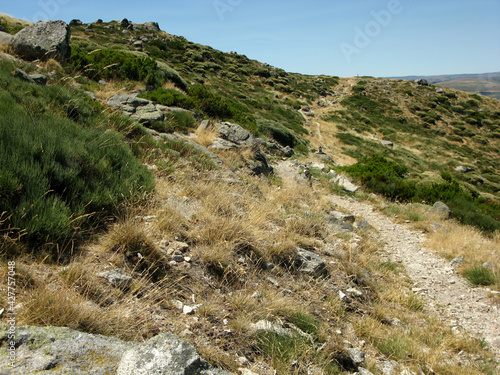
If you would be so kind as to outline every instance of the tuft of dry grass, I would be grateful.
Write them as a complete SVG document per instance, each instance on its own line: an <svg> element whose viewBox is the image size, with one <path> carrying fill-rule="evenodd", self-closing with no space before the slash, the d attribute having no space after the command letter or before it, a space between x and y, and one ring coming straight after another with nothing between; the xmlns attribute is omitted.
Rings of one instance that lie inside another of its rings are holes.
<svg viewBox="0 0 500 375"><path fill-rule="evenodd" d="M194 140L201 145L206 147L213 143L218 136L218 132L213 128L210 128L202 130L197 130L196 133L196 137Z"/></svg>
<svg viewBox="0 0 500 375"><path fill-rule="evenodd" d="M451 222L446 222L446 230L440 230L430 234L429 239L426 245L440 254L450 260L459 257L463 257L465 261L460 267L461 272L465 275L472 270L482 268L483 264L488 263L492 269L488 271L492 274L493 287L500 291L500 233L495 233L492 237L488 237L475 228L461 225Z"/></svg>

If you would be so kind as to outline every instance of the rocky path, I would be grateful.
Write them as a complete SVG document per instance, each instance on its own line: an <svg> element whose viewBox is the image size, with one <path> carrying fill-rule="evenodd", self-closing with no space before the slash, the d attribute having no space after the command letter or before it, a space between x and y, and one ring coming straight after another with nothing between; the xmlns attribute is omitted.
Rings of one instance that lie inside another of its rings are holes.
<svg viewBox="0 0 500 375"><path fill-rule="evenodd" d="M496 358L500 361L500 309L489 302L490 289L477 287L471 288L465 279L445 260L422 246L426 239L424 234L410 229L403 225L396 224L382 214L375 212L372 206L354 199L332 195L328 199L341 210L365 218L378 232L378 237L382 243L385 243L384 250L392 261L402 263L405 267L408 275L413 282L413 292L425 297L427 301L426 308L448 324L455 331L464 331L478 338L484 338Z"/></svg>

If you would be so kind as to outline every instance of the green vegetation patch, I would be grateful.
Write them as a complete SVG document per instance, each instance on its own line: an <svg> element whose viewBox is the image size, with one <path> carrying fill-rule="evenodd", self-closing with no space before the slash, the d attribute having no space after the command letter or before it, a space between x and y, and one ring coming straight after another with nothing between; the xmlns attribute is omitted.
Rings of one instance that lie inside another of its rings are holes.
<svg viewBox="0 0 500 375"><path fill-rule="evenodd" d="M88 127L76 122L80 118L66 107L58 107L58 95L71 96L65 89L36 86L23 82L12 77L7 64L2 64L0 71L0 136L0 212L7 214L8 220L2 222L2 228L24 234L26 239L35 243L64 241L75 229L90 223L89 215L93 216L92 221L94 226L102 218L115 213L121 202L136 197L139 193L151 190L153 186L153 177L140 163L123 143L121 134L102 127ZM37 107L45 105L57 109L51 112L44 112ZM25 107L15 98L23 94Z"/></svg>
<svg viewBox="0 0 500 375"><path fill-rule="evenodd" d="M432 203L439 201L445 202L450 208L454 217L464 224L475 226L488 232L492 232L500 228L500 206L497 202L484 200L464 190L457 181L451 179L451 175L444 173L445 182L417 185L418 180L414 178L409 178L409 169L380 155L374 155L363 158L357 163L351 166L342 168L371 191L381 194L392 200L419 202L424 201Z"/></svg>

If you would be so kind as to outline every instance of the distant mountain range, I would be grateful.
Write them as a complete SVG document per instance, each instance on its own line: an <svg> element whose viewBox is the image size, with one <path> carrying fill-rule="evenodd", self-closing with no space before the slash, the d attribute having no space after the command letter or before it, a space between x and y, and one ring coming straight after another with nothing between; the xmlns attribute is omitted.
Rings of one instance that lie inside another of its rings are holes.
<svg viewBox="0 0 500 375"><path fill-rule="evenodd" d="M429 83L456 89L468 91L472 93L480 94L492 97L500 100L500 72L494 72L496 73L472 74L442 75L428 76L417 76L395 77L389 77L398 79L413 80L422 78L429 81Z"/></svg>

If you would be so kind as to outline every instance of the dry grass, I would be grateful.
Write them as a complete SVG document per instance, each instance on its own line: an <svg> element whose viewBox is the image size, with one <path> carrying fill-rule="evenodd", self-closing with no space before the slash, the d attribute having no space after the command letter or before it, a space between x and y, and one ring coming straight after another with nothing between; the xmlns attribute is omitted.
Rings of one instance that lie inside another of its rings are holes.
<svg viewBox="0 0 500 375"><path fill-rule="evenodd" d="M206 147L213 143L218 136L218 131L214 128L210 128L202 130L197 130L196 133L196 137L194 140L201 145Z"/></svg>
<svg viewBox="0 0 500 375"><path fill-rule="evenodd" d="M450 260L459 257L464 257L465 261L460 267L461 271L465 273L469 270L480 267L485 263L489 263L493 268L491 272L496 282L492 287L500 291L500 234L496 233L491 237L487 237L475 228L461 225L451 222L444 223L446 230L440 230L432 233L426 245L430 248L438 252L443 256Z"/></svg>

